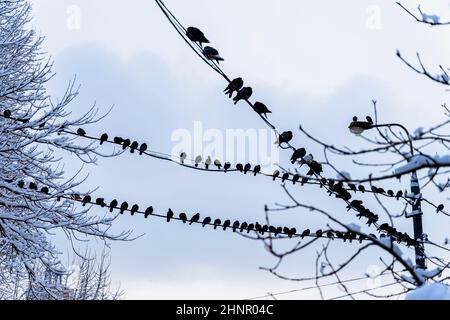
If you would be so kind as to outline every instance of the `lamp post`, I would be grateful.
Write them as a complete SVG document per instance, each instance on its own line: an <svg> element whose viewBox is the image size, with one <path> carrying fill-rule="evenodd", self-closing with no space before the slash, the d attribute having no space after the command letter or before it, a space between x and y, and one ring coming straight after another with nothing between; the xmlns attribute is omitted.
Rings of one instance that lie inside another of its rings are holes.
<svg viewBox="0 0 450 320"><path fill-rule="evenodd" d="M423 235L423 229L422 216L420 188L416 170L413 170L411 174L411 191L414 196L414 200L411 213L406 215L407 218L413 217L414 235L414 239L419 241L415 247L416 266L422 269L426 269L426 263L424 254ZM350 131L354 134L358 135L369 129L384 127L397 127L403 130L407 135L410 148L410 160L414 155L414 149L411 137L408 130L402 125L397 123L383 124L374 124L369 117L366 121L358 121L356 117L355 117L349 126Z"/></svg>

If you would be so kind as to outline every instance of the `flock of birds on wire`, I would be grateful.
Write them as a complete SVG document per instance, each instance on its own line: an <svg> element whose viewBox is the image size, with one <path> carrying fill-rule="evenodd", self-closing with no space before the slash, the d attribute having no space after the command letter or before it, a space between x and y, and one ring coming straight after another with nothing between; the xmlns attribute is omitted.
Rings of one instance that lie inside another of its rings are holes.
<svg viewBox="0 0 450 320"><path fill-rule="evenodd" d="M186 31L186 35L189 39L195 43L199 44L202 49L202 52L206 59L213 61L219 62L224 60L220 55L217 49L210 46L205 46L203 49L203 44L209 44L210 42L205 36L203 32L199 29L195 27L188 27ZM237 93L233 99L235 105L241 100L248 101L253 94L253 88L246 86L245 88L243 78L239 77L230 81L228 85L224 90L225 94L232 98L234 93ZM264 103L258 101L252 104L254 111L263 116L267 118L267 114L272 112L268 108Z"/></svg>
<svg viewBox="0 0 450 320"><path fill-rule="evenodd" d="M348 211L352 209L358 212L357 216L360 220L363 217L367 219L367 225L370 226L378 222L378 216L364 206L362 200L354 200L350 201L352 197L349 191L359 192L363 193L367 191L363 184L358 185L347 182L345 187L343 180L337 180L322 178L319 181L320 188L326 186L330 196L334 194L337 198L341 198L348 203L347 208ZM297 163L301 166L306 163L310 168L306 175L310 176L321 173L322 169L321 164L314 161L311 154L306 154L305 148L299 148L294 151L291 157L291 163ZM148 149L148 144L117 136L113 138L112 142L121 146L123 150L129 149L131 153L145 154ZM283 182L290 181L294 184L299 183L302 185L309 183L310 178L287 172L281 173L278 169L272 173L273 180L279 179ZM411 239L404 233L399 232L394 228L385 224L378 227L380 232L384 232L393 238L406 243L411 243ZM376 186L372 186L369 192L385 195L390 197L394 197L398 200L401 198L407 197L407 193L402 191L385 190ZM248 163L246 164L239 163L234 166L236 170L245 174L252 172L255 176L261 172L261 165L255 165L252 170L252 165ZM213 160L209 157L202 163L207 170L213 165L226 172L232 168L231 163L227 162L223 164L218 160ZM286 131L279 135L278 140L279 147L288 142L292 141L293 135L291 131ZM99 138L91 138L99 141L101 145L109 141L109 137L107 133L103 133ZM86 137L87 133L83 128L78 128L75 134L82 137ZM201 156L197 156L194 161L194 167L199 167L203 160ZM180 154L180 162L184 165L188 155L184 152ZM3 111L3 117L12 119L12 115L10 110ZM439 212L444 209L444 205L440 203L435 212ZM32 181L29 188L37 190L35 185ZM42 192L48 193L48 188L44 186ZM25 182L19 181L19 187L23 187Z"/></svg>
<svg viewBox="0 0 450 320"><path fill-rule="evenodd" d="M62 197L82 203L82 206L91 205L95 205L104 208L108 208L111 213L117 209L121 215L128 211L133 216L138 213L143 215L146 219L150 216L155 216L161 218L165 218L168 223L174 220L178 220L190 225L197 224L201 224L203 228L207 225L213 226L214 230L219 228L225 231L228 229L234 232L248 233L253 232L262 235L267 233L276 236L281 235L285 235L291 238L295 236L303 239L307 237L338 239L351 242L355 240L361 242L370 238L377 239L376 235L372 234L367 236L350 231L323 230L319 229L312 233L309 228L297 233L297 228L283 227L279 226L277 227L265 224L244 222L227 220L218 218L214 219L208 216L201 219L200 213L195 214L189 218L186 213L182 212L177 215L169 208L165 216L154 213L153 206L149 206L143 212L138 204L131 205L126 201L119 203L118 199L114 199L108 204L104 198L94 198L90 195L81 196L78 194L72 194L67 196L58 196L56 200L60 201ZM29 182L27 186L23 179L18 182L18 188L27 188L31 190L39 191L44 194L49 194L49 188L45 186L39 189L37 184L33 182ZM384 231L387 235L391 235L388 224L380 226L380 230ZM413 246L413 241L406 233L401 240L410 242ZM383 233L380 237L386 237ZM398 237L393 239L398 240Z"/></svg>
<svg viewBox="0 0 450 320"><path fill-rule="evenodd" d="M184 223L189 222L189 226L195 223L201 223L204 228L207 225L213 225L215 229L219 227L225 231L228 227L235 232L238 230L241 232L245 231L249 232L254 231L263 235L268 232L275 235L284 234L291 238L296 234L302 238L313 236L317 237L336 238L352 241L358 238L357 234L351 231L343 232L329 230L324 232L320 229L313 234L308 228L299 234L295 228L283 227L277 227L255 223L240 222L236 220L232 224L231 220L226 220L216 219L213 221L211 217L206 217L201 221L199 212L190 218L186 214L182 212L175 219L180 220ZM154 215L152 206L147 207L145 211L141 211L138 204L129 205L129 203L125 201L121 203L115 199L108 204L106 203L104 198L97 198L94 200L90 194L83 197L77 194L72 194L69 199L81 202L83 206L90 204L96 205L103 208L107 207L111 213L116 209L122 214L125 212L130 212L132 216L137 213L143 214L146 219L149 216L155 216L162 217L159 215ZM394 240L400 243L403 242L408 246L414 246L417 242L406 233L400 232L395 228L385 223L377 227L382 236L388 235ZM363 206L361 201L357 200L353 200L347 209L354 209L360 212L358 215L359 218L363 216L368 218L368 225L377 221L378 217ZM39 189L37 183L31 182L28 185L28 189L38 191L45 194L49 194L49 189L46 185ZM169 209L166 216L167 222L170 222L175 216L172 210ZM25 182L21 179L18 183L18 188L25 188ZM359 242L369 238L365 236L359 235ZM334 188L340 188L340 181L336 184L333 184ZM61 201L61 195L56 199ZM376 238L374 234L369 235Z"/></svg>

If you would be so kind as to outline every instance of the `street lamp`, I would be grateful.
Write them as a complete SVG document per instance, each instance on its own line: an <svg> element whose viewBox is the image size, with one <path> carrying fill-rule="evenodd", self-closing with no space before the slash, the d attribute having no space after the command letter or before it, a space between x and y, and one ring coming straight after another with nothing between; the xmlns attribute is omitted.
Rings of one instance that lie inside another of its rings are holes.
<svg viewBox="0 0 450 320"><path fill-rule="evenodd" d="M411 191L414 196L414 201L412 205L412 212L406 215L407 218L413 217L414 235L415 240L419 240L418 244L415 248L416 262L417 268L426 269L426 263L424 254L423 235L422 212L420 200L420 187L416 170L411 171ZM349 126L350 132L357 135L361 134L365 131L373 128L388 127L388 128L397 127L405 131L406 135L407 135L410 148L410 156L408 161L414 157L414 148L411 137L408 130L402 125L397 123L381 124L374 124L370 117L365 118L368 121L359 121L355 116Z"/></svg>

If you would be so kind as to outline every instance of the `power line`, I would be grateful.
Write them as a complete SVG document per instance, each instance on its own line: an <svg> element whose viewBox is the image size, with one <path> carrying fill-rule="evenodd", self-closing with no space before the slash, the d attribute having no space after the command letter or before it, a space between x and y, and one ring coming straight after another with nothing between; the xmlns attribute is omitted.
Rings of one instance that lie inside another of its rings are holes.
<svg viewBox="0 0 450 320"><path fill-rule="evenodd" d="M272 296L276 296L294 293L313 289L317 289L318 286L309 286L308 287L304 287L299 289L296 289L285 291L275 293L271 293L266 295L250 298L244 300L255 300L272 297ZM357 278L350 279L339 281L334 282L321 285L319 285L320 288L322 288L345 283L349 283L367 279L372 278L371 276L367 275L366 276ZM385 273L377 276L378 277L384 276L389 274Z"/></svg>

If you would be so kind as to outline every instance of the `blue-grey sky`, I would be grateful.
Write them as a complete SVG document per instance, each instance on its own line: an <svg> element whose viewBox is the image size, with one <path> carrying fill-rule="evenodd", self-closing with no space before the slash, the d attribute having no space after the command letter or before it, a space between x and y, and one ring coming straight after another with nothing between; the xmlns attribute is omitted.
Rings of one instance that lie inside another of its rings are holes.
<svg viewBox="0 0 450 320"><path fill-rule="evenodd" d="M281 130L290 129L296 134L295 143L321 154L321 150L298 134L296 128L301 124L323 139L337 144L360 145L360 141L348 134L346 126L353 115L365 116L371 112L371 98L378 99L381 121L399 121L412 128L432 125L444 117L441 105L449 97L444 88L414 74L395 57L396 48L412 59L419 50L432 68L449 62L450 44L444 41L450 34L450 29L429 27L415 23L391 1L381 0L342 1L324 0L317 1L217 0L166 0L167 4L185 25L195 25L204 30L225 58L223 69L232 76L243 76L254 88L256 97L267 104L273 112L271 118ZM62 94L66 84L75 74L81 87L80 95L71 106L75 114L80 114L96 102L99 109L105 112L114 105L111 114L96 127L85 128L94 133L108 132L148 142L152 149L170 153L174 145L170 135L178 128L192 129L195 121L202 121L204 128L231 129L265 128L263 123L244 105L234 106L221 93L226 84L193 54L175 32L152 0L135 0L129 3L101 0L33 0L34 14L33 26L46 38L44 49L55 61L54 70L57 74L48 88L55 97ZM273 292L297 288L299 284L279 280L257 268L275 262L260 244L234 235L151 219L146 221L137 217L122 217L116 221L115 230L133 229L136 235L145 234L136 241L112 244L112 274L114 283L120 283L128 298L247 298ZM263 205L287 201L279 185L261 177L255 178L232 174L226 175L192 171L172 164L126 154L116 158L99 159L97 166L83 168L89 177L86 187L99 187L98 194L150 205L163 213L169 208L235 219L263 219ZM299 197L345 217L341 203L312 188L306 188L297 193ZM289 275L312 275L315 247L302 255L290 258L283 269ZM324 221L307 212L287 212L277 219L293 224L298 228L323 226ZM349 270L348 277L363 274L370 265L377 264L377 260L366 256L364 263ZM450 17L450 8L441 1L435 0L422 5L425 11L441 10ZM287 296L291 298L318 298L317 292L309 291ZM425 216L425 228L439 229L439 223ZM345 254L350 248L336 246L336 255ZM81 164L68 159L68 166L77 169ZM403 1L413 8L418 1ZM329 289L329 295L339 294L338 289ZM404 228L410 228L410 221L405 221Z"/></svg>

